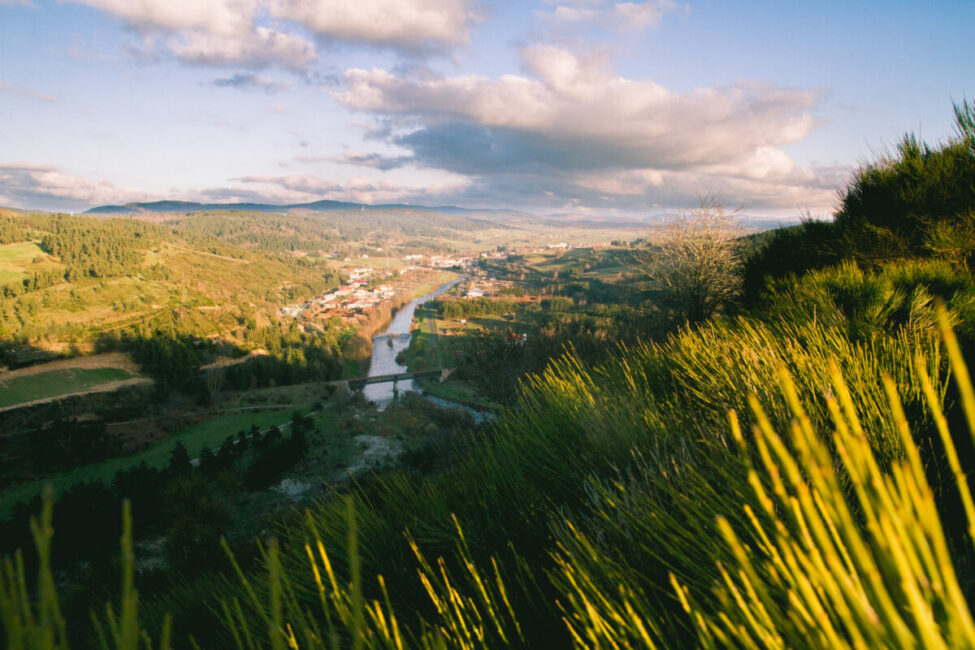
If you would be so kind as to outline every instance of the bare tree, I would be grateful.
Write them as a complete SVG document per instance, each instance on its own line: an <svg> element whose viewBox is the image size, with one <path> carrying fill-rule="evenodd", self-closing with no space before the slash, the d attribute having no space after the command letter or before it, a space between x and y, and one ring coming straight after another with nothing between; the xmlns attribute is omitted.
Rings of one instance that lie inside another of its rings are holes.
<svg viewBox="0 0 975 650"><path fill-rule="evenodd" d="M739 210L729 211L712 197L704 197L697 209L686 212L680 217L657 228L650 238L651 248L636 256L640 266L660 291L670 307L686 321L695 322L709 318L739 292L741 284L741 261L738 239L743 233L736 217Z"/></svg>

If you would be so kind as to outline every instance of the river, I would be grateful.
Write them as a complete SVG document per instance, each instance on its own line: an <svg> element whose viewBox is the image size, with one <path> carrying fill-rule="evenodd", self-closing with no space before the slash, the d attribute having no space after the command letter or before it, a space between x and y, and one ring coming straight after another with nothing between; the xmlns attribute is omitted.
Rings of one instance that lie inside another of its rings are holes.
<svg viewBox="0 0 975 650"><path fill-rule="evenodd" d="M396 362L397 355L409 346L411 336L410 332L415 311L418 306L441 295L463 280L465 276L462 275L442 285L431 293L414 299L399 309L394 316L390 324L384 332L373 337L372 354L368 376L386 375L406 371L407 367ZM394 399L393 383L369 384L363 388L365 398L383 407ZM413 380L396 383L397 391L416 390Z"/></svg>

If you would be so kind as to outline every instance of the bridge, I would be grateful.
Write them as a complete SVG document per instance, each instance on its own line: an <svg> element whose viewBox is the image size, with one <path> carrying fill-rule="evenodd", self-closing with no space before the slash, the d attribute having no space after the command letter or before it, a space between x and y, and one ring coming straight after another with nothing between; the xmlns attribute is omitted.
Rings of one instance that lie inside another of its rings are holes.
<svg viewBox="0 0 975 650"><path fill-rule="evenodd" d="M438 377L440 382L444 382L455 369L437 369L432 370L405 372L341 380L331 382L340 392L344 392L354 389L359 389L366 385L372 384L393 382L395 388L396 383L402 381L408 381L413 379Z"/></svg>

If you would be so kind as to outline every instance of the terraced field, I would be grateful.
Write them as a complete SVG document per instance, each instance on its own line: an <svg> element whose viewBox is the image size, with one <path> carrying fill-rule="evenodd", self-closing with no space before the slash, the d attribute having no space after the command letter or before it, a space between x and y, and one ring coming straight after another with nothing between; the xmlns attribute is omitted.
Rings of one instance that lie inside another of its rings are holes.
<svg viewBox="0 0 975 650"><path fill-rule="evenodd" d="M116 353L77 358L43 364L0 374L0 410L81 393L114 390L124 384L151 381L139 374L137 367L126 354Z"/></svg>

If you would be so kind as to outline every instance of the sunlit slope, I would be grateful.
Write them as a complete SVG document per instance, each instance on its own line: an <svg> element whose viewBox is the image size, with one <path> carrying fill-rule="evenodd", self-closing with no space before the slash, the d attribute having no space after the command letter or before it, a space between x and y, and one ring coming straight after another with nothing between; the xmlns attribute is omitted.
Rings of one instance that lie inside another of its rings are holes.
<svg viewBox="0 0 975 650"><path fill-rule="evenodd" d="M162 243L144 252L144 262L124 276L61 283L4 301L0 313L0 331L10 337L28 341L65 341L82 342L101 332L142 322L176 320L202 334L215 334L238 325L237 318L267 318L280 306L294 297L296 287L307 285L324 287L323 276L331 270L328 265L297 266L267 255L241 251L234 258L178 241Z"/></svg>

